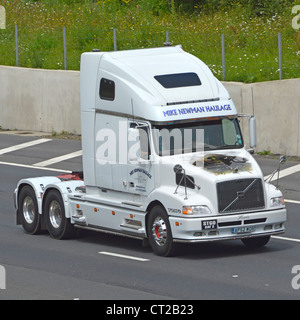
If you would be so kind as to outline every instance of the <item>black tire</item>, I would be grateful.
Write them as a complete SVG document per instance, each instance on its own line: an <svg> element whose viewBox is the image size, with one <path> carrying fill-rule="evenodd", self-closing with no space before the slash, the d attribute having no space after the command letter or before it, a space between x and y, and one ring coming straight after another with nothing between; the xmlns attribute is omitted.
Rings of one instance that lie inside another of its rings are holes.
<svg viewBox="0 0 300 320"><path fill-rule="evenodd" d="M26 186L21 189L19 196L18 203L18 212L19 216L22 226L26 233L33 235L41 234L41 216L38 211L38 206L36 196L34 190L30 186Z"/></svg>
<svg viewBox="0 0 300 320"><path fill-rule="evenodd" d="M260 237L250 238L242 239L243 244L248 248L250 249L254 249L262 247L267 245L270 240L270 236L263 236L265 237Z"/></svg>
<svg viewBox="0 0 300 320"><path fill-rule="evenodd" d="M74 228L69 219L66 218L65 211L63 200L60 193L56 190L51 190L46 196L43 213L44 213L45 221L47 229L51 237L55 239L60 240L67 239L73 237L75 234Z"/></svg>
<svg viewBox="0 0 300 320"><path fill-rule="evenodd" d="M169 257L175 255L176 249L174 244L168 215L162 206L156 206L150 211L147 226L147 231L149 242L151 246L154 253L159 256Z"/></svg>

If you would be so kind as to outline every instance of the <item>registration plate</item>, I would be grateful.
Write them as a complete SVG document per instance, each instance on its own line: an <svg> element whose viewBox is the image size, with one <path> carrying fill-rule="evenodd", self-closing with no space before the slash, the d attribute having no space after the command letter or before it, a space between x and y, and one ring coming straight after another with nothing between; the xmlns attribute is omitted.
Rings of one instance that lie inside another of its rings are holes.
<svg viewBox="0 0 300 320"><path fill-rule="evenodd" d="M237 227L232 229L232 234L247 234L255 232L256 228L254 227L249 226L245 227Z"/></svg>
<svg viewBox="0 0 300 320"><path fill-rule="evenodd" d="M217 229L217 220L205 220L207 221L202 221L202 230L213 230Z"/></svg>

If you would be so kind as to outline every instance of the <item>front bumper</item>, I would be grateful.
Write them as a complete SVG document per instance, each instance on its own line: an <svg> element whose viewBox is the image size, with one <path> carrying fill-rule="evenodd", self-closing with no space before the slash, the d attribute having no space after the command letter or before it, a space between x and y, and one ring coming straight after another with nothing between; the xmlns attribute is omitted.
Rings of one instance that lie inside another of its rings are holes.
<svg viewBox="0 0 300 320"><path fill-rule="evenodd" d="M287 212L285 208L282 209L267 211L252 213L240 213L232 215L220 215L202 218L200 217L195 218L191 217L169 217L174 242L192 243L239 239L254 237L269 236L277 234L281 234L285 232L285 228L284 224L287 219ZM213 221L217 220L217 228L209 230L202 230L202 221Z"/></svg>

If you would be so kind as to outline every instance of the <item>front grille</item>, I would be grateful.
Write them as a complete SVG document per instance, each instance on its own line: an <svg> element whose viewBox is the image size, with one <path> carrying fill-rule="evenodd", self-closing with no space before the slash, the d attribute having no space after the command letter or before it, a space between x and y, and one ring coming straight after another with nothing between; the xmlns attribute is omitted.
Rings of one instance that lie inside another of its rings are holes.
<svg viewBox="0 0 300 320"><path fill-rule="evenodd" d="M258 179L243 179L221 182L217 184L218 199L219 211L221 213L230 213L235 212L261 209L265 207L263 187L262 180L257 178Z"/></svg>

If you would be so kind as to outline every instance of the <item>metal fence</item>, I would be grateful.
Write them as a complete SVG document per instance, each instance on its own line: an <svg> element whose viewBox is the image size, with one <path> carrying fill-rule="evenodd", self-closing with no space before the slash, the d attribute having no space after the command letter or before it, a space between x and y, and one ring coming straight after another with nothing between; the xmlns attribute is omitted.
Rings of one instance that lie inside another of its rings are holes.
<svg viewBox="0 0 300 320"><path fill-rule="evenodd" d="M224 34L222 34L220 40L220 46L222 54L222 80L225 81L227 80L226 73L226 38ZM282 49L282 41L281 32L278 35L278 67L279 79L282 80L283 76L283 72ZM64 55L64 69L67 70L68 68L68 59L67 50L68 48L66 27L63 27L62 34L63 32L63 43L62 43ZM19 30L18 25L15 25L15 35L16 57L16 66L19 66ZM118 46L117 29L112 29L112 36L114 51L118 51ZM170 35L169 31L166 31L165 34L166 39L164 43L165 46L173 45L170 41Z"/></svg>

